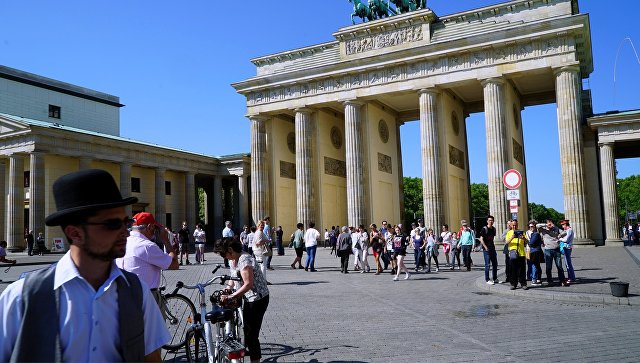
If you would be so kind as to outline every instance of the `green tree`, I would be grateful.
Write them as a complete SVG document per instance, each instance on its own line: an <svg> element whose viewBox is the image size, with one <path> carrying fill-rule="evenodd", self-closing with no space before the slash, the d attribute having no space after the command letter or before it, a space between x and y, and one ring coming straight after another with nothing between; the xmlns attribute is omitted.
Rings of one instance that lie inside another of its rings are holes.
<svg viewBox="0 0 640 363"><path fill-rule="evenodd" d="M548 208L541 204L531 203L531 201L528 205L528 214L530 219L534 219L541 223L547 219L551 219L557 224L561 220L565 218L563 213L561 213L552 208Z"/></svg>
<svg viewBox="0 0 640 363"><path fill-rule="evenodd" d="M626 212L636 212L640 211L640 175L634 175L621 179L617 179L617 192L618 212L621 223L625 223L627 219L626 216ZM636 217L637 220L637 213Z"/></svg>
<svg viewBox="0 0 640 363"><path fill-rule="evenodd" d="M490 214L489 204L489 200L488 185L483 183L472 183L470 187L471 191L471 206L473 216L477 218L484 218Z"/></svg>
<svg viewBox="0 0 640 363"><path fill-rule="evenodd" d="M197 188L198 198L198 204L197 208L198 212L198 221L195 223L201 223L204 225L206 219L205 218L205 213L206 197L205 190L202 188Z"/></svg>
<svg viewBox="0 0 640 363"><path fill-rule="evenodd" d="M404 225L409 226L416 218L424 216L423 200L422 179L415 177L403 177L404 193Z"/></svg>

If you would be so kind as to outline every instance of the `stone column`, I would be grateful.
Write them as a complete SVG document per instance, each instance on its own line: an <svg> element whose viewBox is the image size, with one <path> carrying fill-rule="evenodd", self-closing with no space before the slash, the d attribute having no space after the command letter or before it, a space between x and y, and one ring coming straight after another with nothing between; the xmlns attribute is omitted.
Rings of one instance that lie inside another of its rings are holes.
<svg viewBox="0 0 640 363"><path fill-rule="evenodd" d="M623 242L619 236L620 232L618 213L618 208L616 188L616 171L614 154L613 149L613 143L599 143L600 151L601 177L602 183L603 199L605 231L606 235L605 246L623 246Z"/></svg>
<svg viewBox="0 0 640 363"><path fill-rule="evenodd" d="M253 224L257 224L257 221L267 216L270 212L270 200L269 195L270 191L269 160L267 150L267 137L266 126L267 118L258 116L251 116L251 180L252 202L252 214Z"/></svg>
<svg viewBox="0 0 640 363"><path fill-rule="evenodd" d="M91 167L92 158L91 157L83 156L79 158L79 170L81 170L90 169Z"/></svg>
<svg viewBox="0 0 640 363"><path fill-rule="evenodd" d="M155 168L155 213L154 215L157 222L163 225L167 224L166 223L166 207L165 184L165 177L166 169L162 168Z"/></svg>
<svg viewBox="0 0 640 363"><path fill-rule="evenodd" d="M361 224L367 225L366 200L364 181L366 180L365 171L365 159L363 153L363 122L361 112L363 103L353 100L344 101L345 111L345 136L346 158L347 192L348 225L356 227Z"/></svg>
<svg viewBox="0 0 640 363"><path fill-rule="evenodd" d="M195 230L196 218L196 200L195 177L195 173L191 172L185 172L185 194L186 198L185 207L185 219L191 231Z"/></svg>
<svg viewBox="0 0 640 363"><path fill-rule="evenodd" d="M313 145L314 129L312 123L312 110L304 108L295 109L295 138L296 160L296 186L297 208L297 222L303 223L306 229L310 221L316 222L315 218L315 197L313 179L315 172L313 156Z"/></svg>
<svg viewBox="0 0 640 363"><path fill-rule="evenodd" d="M505 111L505 103L504 80L496 78L491 78L482 81L484 97L485 120L487 144L486 143L487 155L488 183L489 201L490 212L494 217L496 230L498 231L497 239L507 227L506 221L510 218L506 197L505 188L503 185L502 177L507 168L507 143L505 139L506 130L505 125L506 116Z"/></svg>
<svg viewBox="0 0 640 363"><path fill-rule="evenodd" d="M26 245L24 239L25 234L24 217L24 201L25 197L24 186L24 157L19 154L13 154L9 156L9 184L6 219L7 233L6 238L8 246L8 250L13 252L25 250Z"/></svg>
<svg viewBox="0 0 640 363"><path fill-rule="evenodd" d="M580 71L579 66L567 66L555 70L557 110L561 165L562 174L565 216L571 222L575 235L575 244L582 245L595 245L590 236L586 198L582 129L582 117Z"/></svg>
<svg viewBox="0 0 640 363"><path fill-rule="evenodd" d="M440 226L443 222L443 192L441 183L442 175L440 167L440 154L438 126L439 121L438 118L437 105L440 92L435 89L424 89L419 92L420 118L421 152L423 184L424 221L426 228L433 228L435 232L440 230Z"/></svg>
<svg viewBox="0 0 640 363"><path fill-rule="evenodd" d="M0 235L2 239L6 238L7 234L5 228L6 226L5 221L6 223L7 208L8 204L6 199L7 195L5 180L6 172L6 163L4 159L0 159L0 206L5 206L4 208L0 208Z"/></svg>
<svg viewBox="0 0 640 363"><path fill-rule="evenodd" d="M122 162L120 165L120 183L119 187L122 197L126 198L131 196L131 180L132 164L127 162ZM125 208L125 212L127 216L132 216L132 205L126 205Z"/></svg>
<svg viewBox="0 0 640 363"><path fill-rule="evenodd" d="M34 238L37 237L39 232L45 232L45 226L44 222L45 216L45 176L44 161L45 157L43 153L37 152L32 152L30 155L30 178L29 209L29 227L34 233Z"/></svg>
<svg viewBox="0 0 640 363"><path fill-rule="evenodd" d="M223 217L223 201L222 197L223 193L222 176L216 174L213 181L213 224L215 237L216 239L222 237L222 229L224 224Z"/></svg>
<svg viewBox="0 0 640 363"><path fill-rule="evenodd" d="M249 198L247 184L247 177L244 175L239 175L238 178L238 189L239 193L238 198L238 205L239 225L235 227L240 228L244 225L249 225L250 223L248 216L248 206Z"/></svg>

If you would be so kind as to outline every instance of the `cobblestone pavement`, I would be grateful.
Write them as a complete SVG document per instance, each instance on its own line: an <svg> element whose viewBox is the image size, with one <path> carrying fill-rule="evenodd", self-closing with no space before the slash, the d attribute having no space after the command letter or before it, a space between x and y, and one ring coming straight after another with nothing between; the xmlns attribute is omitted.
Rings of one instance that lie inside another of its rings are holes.
<svg viewBox="0 0 640 363"><path fill-rule="evenodd" d="M602 362L636 362L640 360L640 306L633 301L631 305L594 304L590 302L565 302L550 300L543 295L525 294L536 290L522 291L520 295L506 295L496 289L509 288L498 284L493 291L478 287L477 280L483 278L483 269L475 266L471 272L442 269L437 274L412 273L410 279L394 282L388 271L380 275L353 273L344 275L339 272L339 261L329 254L329 249L319 248L315 273L290 269L293 252L287 248L287 256L275 256L272 264L276 270L268 273L270 288L270 304L263 326L261 338L264 362L440 362L492 361L499 362L549 361ZM574 263L580 283L564 289L573 294L609 294L608 283L611 279L630 281L630 300L636 298L639 292L640 268L631 256L638 251L628 252L621 248L587 248L574 251ZM223 261L209 252L205 265L183 266L181 270L165 272L168 287L174 286L177 279L190 283L209 279L214 265ZM11 281L20 271L34 266L14 266L9 273L0 274L0 278ZM166 360L181 360L181 354L165 353ZM475 264L481 264L482 253L473 253ZM545 287L549 292L562 289ZM7 285L0 282L0 292Z"/></svg>

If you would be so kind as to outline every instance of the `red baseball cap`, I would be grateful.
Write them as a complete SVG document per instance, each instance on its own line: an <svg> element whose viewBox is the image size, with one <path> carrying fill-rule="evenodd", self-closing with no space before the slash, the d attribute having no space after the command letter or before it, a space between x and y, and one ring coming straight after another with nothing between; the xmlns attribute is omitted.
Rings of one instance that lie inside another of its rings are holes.
<svg viewBox="0 0 640 363"><path fill-rule="evenodd" d="M160 227L162 227L163 226L158 223L157 223L155 219L151 213L147 212L140 212L133 216L134 222L133 226L148 225L156 225Z"/></svg>

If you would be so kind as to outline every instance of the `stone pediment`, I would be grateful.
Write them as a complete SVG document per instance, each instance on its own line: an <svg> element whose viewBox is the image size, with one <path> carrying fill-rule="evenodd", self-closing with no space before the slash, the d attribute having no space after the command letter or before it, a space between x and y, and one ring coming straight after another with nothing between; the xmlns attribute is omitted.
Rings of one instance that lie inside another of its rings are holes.
<svg viewBox="0 0 640 363"><path fill-rule="evenodd" d="M3 136L19 133L30 130L29 124L25 122L21 122L0 114L0 137Z"/></svg>

